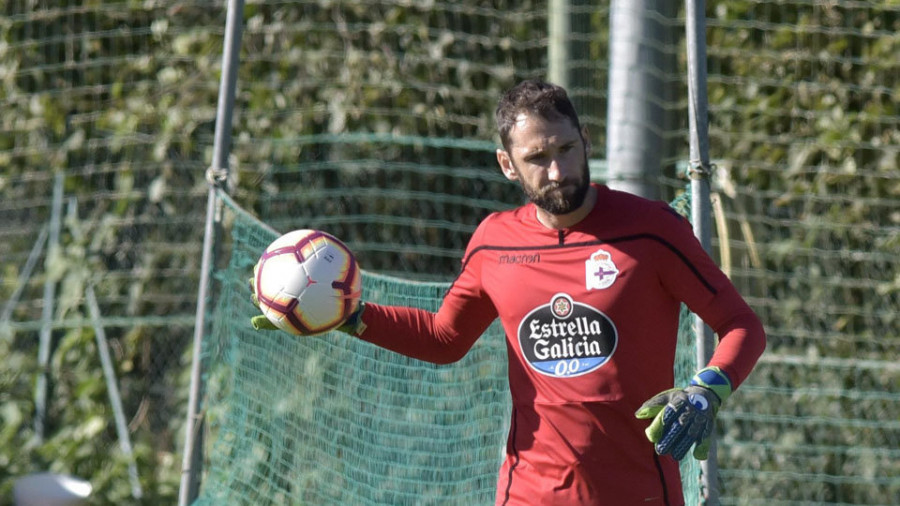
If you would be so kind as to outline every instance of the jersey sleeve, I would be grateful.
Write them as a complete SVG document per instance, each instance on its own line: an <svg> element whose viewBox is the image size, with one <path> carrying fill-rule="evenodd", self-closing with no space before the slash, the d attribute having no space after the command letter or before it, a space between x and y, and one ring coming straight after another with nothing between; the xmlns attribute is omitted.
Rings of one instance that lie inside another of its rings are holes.
<svg viewBox="0 0 900 506"><path fill-rule="evenodd" d="M733 388L737 388L749 375L765 348L766 338L762 323L728 278L705 251L693 233L688 222L672 212L670 217L662 219L661 223L667 223L664 235L678 258L675 262L676 268L660 268L660 275L667 290L684 303L708 325L717 334L719 341L708 365L720 367L732 381Z"/></svg>
<svg viewBox="0 0 900 506"><path fill-rule="evenodd" d="M436 313L422 309L403 306L391 306L367 303L363 314L364 330L359 338L379 346L416 359L442 364L451 363L462 358L497 316L497 312L490 298L484 293L480 281L481 260L476 248L484 234L485 224L481 224L473 235L467 248L460 273L445 295L441 305Z"/></svg>

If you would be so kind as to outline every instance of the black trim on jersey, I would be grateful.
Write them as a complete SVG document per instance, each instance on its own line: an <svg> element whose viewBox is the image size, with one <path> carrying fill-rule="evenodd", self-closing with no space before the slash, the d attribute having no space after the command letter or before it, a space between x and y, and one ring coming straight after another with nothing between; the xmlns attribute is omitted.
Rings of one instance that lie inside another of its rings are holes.
<svg viewBox="0 0 900 506"><path fill-rule="evenodd" d="M472 250L471 254L463 260L460 272L464 271L471 258L478 252L482 250L511 251L538 250L553 250L565 248L571 248L595 245L610 244L642 239L646 239L655 241L663 245L675 254L694 274L701 283L713 294L717 294L717 290L701 275L699 271L688 259L684 254L673 245L661 237L654 234L643 233L625 236L604 240L599 240L565 244L563 242L563 234L560 230L560 243L555 245L533 246L503 246L481 245Z"/></svg>
<svg viewBox="0 0 900 506"><path fill-rule="evenodd" d="M510 494L513 478L513 473L519 462L519 455L515 444L517 428L517 421L516 410L513 406L512 413L512 417L511 426L509 434L509 444L512 451L513 459L509 469L507 486L505 492L505 496L502 505L506 505L510 498Z"/></svg>
<svg viewBox="0 0 900 506"><path fill-rule="evenodd" d="M666 482L665 475L662 468L659 455L653 449L653 458L659 477L662 488L663 495L663 499L665 506L670 506L669 493Z"/></svg>

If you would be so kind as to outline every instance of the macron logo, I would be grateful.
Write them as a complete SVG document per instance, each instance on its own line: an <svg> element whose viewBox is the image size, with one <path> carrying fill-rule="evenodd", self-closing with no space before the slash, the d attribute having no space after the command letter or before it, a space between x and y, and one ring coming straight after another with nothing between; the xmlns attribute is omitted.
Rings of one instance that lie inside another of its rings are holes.
<svg viewBox="0 0 900 506"><path fill-rule="evenodd" d="M532 264L541 262L540 253L535 253L533 254L501 254L499 258L499 264Z"/></svg>

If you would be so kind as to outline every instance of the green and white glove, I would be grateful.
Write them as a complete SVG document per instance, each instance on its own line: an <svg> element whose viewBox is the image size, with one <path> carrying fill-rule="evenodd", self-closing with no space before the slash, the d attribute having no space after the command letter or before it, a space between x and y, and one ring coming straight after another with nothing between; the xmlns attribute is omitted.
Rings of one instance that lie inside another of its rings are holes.
<svg viewBox="0 0 900 506"><path fill-rule="evenodd" d="M717 367L707 367L697 372L688 386L682 389L676 388L661 392L644 403L634 415L639 419L654 419L645 431L649 440L655 444L656 452L661 455L669 454L677 460L683 459L690 447L696 445L692 455L699 460L707 460L714 427L715 417L720 406L732 394L732 384L726 374Z"/></svg>
<svg viewBox="0 0 900 506"><path fill-rule="evenodd" d="M265 315L260 314L254 316L250 319L252 327L256 330L280 330L277 326L272 323Z"/></svg>

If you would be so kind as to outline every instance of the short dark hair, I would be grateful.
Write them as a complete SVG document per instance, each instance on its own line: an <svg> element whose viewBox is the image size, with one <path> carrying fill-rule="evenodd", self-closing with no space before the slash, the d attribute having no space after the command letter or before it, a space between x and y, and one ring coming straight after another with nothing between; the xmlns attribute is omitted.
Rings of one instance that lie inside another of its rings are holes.
<svg viewBox="0 0 900 506"><path fill-rule="evenodd" d="M564 88L554 84L540 80L533 79L523 81L507 91L499 101L495 113L499 136L505 150L509 148L509 134L519 115L523 113L530 114L535 114L545 119L554 120L561 118L568 118L576 128L580 130L580 123L575 109Z"/></svg>

